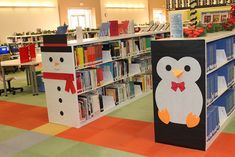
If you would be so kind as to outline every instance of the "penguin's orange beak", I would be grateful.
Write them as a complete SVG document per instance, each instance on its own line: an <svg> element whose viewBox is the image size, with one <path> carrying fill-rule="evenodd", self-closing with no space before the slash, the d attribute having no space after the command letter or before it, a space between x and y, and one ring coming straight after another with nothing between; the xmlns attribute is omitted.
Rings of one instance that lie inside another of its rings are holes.
<svg viewBox="0 0 235 157"><path fill-rule="evenodd" d="M183 71L178 69L173 69L172 71L174 76L177 78L179 78L183 75Z"/></svg>
<svg viewBox="0 0 235 157"><path fill-rule="evenodd" d="M56 62L55 61L54 66L58 66L59 64L60 63Z"/></svg>

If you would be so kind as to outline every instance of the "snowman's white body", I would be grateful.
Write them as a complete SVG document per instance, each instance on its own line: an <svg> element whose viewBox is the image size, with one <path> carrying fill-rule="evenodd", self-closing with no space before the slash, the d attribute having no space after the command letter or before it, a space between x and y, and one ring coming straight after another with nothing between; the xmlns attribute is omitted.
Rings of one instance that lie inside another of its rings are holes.
<svg viewBox="0 0 235 157"><path fill-rule="evenodd" d="M46 94L47 106L48 110L49 120L51 122L62 124L75 127L78 126L79 122L79 112L78 108L77 93L73 94L70 92L66 92L65 90L66 82L65 80L45 79L44 80ZM72 52L42 52L42 54L43 72L47 72L51 73L60 74L60 73L73 74L74 76L74 80L76 80L75 71L75 66L73 54ZM51 58L52 56L53 60L51 63L49 60L50 56ZM59 63L59 65L55 66L54 65L55 62ZM60 62L60 58L63 58L63 62ZM76 81L73 82L75 86L76 88ZM60 98L62 101L61 103L59 100ZM61 115L61 112L63 112L63 115ZM57 89L60 88L60 90Z"/></svg>
<svg viewBox="0 0 235 157"><path fill-rule="evenodd" d="M157 106L159 110L167 109L169 113L171 118L170 120L172 123L185 124L186 124L186 119L189 113L191 112L199 117L200 114L202 109L203 102L203 98L200 90L198 86L195 82L187 83L185 83L185 89L182 93L179 88L175 91L171 89L171 82L169 81L162 80L159 84L156 90L155 94L155 98Z"/></svg>
<svg viewBox="0 0 235 157"><path fill-rule="evenodd" d="M192 113L198 117L200 117L203 105L203 97L199 87L195 82L200 78L201 74L201 69L200 65L198 61L191 57L184 57L179 60L175 60L174 58L168 56L163 58L158 62L157 69L158 76L162 79L159 83L156 89L155 94L155 101L157 106L160 111L167 109L170 116L170 122L180 124L186 124L186 120L188 115ZM185 89L181 91L178 87L176 91L172 89L172 82L179 83L184 82L185 86L184 85ZM173 75L172 74L173 69L181 69L183 72L182 76L178 78ZM191 70L187 72L184 70L185 66L190 66ZM165 66L171 66L171 69L167 70Z"/></svg>

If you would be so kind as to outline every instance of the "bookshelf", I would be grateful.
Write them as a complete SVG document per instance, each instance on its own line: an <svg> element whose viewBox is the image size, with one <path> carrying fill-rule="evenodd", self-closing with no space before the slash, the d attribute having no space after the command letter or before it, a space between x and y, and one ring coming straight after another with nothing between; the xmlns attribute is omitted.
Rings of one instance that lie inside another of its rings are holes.
<svg viewBox="0 0 235 157"><path fill-rule="evenodd" d="M234 92L234 86L235 66L234 54L235 48L235 31L230 32L221 32L209 34L205 37L190 39L192 38L173 39L175 38L164 39L157 41L152 41L151 50L157 53L151 53L153 58L157 58L152 61L153 73L154 110L155 124L155 142L164 143L179 146L202 150L207 150L226 126L231 118L235 115Z"/></svg>
<svg viewBox="0 0 235 157"><path fill-rule="evenodd" d="M55 35L55 33L52 33L54 31L50 31L52 32L47 34L39 34L25 35L9 36L7 36L7 44L15 44L21 47L27 44L36 44L37 47L41 47L43 44L43 36L46 35ZM93 30L89 31L85 30L87 31L83 31L83 38L90 38L97 37L99 33L99 30ZM74 40L76 37L75 31L70 32L72 31L68 32L68 39L70 40Z"/></svg>
<svg viewBox="0 0 235 157"><path fill-rule="evenodd" d="M197 4L196 8L201 8L214 7L229 6L233 4L235 4L235 1L233 0L197 0ZM190 9L190 1L192 0L166 0L166 2L167 10L171 11L175 10L179 10Z"/></svg>
<svg viewBox="0 0 235 157"><path fill-rule="evenodd" d="M50 122L79 128L105 115L145 96L152 92L151 83L151 50L151 39L157 36L165 37L170 32L160 31L158 32L147 32L132 34L128 34L112 37L104 37L88 39L84 39L80 43L76 40L71 41L67 41L66 37L61 35L49 36L44 36L44 44L49 44L58 45L55 47L41 46L42 56L42 61L44 69L44 79L47 103L49 119Z"/></svg>

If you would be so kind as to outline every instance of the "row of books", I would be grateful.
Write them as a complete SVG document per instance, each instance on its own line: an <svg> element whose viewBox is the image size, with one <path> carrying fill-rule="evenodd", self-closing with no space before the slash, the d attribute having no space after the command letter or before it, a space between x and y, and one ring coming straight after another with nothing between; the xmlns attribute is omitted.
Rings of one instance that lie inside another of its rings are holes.
<svg viewBox="0 0 235 157"><path fill-rule="evenodd" d="M144 38L129 39L125 40L117 41L101 44L82 46L84 47L77 47L75 50L76 66L78 66L81 68L88 66L89 66L103 62L117 59L124 58L133 54L138 54L143 52L144 51L150 50L151 46L151 38L149 37L142 37Z"/></svg>
<svg viewBox="0 0 235 157"><path fill-rule="evenodd" d="M216 43L214 42L210 42L212 43L208 43L207 46L207 71L213 70L213 69L217 67L216 60Z"/></svg>
<svg viewBox="0 0 235 157"><path fill-rule="evenodd" d="M220 127L219 117L219 113L218 106L211 105L213 106L209 106L207 110L207 141L208 141L216 134Z"/></svg>
<svg viewBox="0 0 235 157"><path fill-rule="evenodd" d="M135 63L140 65L140 68L141 72L147 72L152 71L152 64L151 62L152 60L150 55L146 55L144 56L132 58L132 63Z"/></svg>
<svg viewBox="0 0 235 157"><path fill-rule="evenodd" d="M75 50L76 65L78 66L79 64L82 68L83 67L86 65L88 66L92 64L102 62L102 45L98 44L96 45L91 45L84 47L77 47Z"/></svg>
<svg viewBox="0 0 235 157"><path fill-rule="evenodd" d="M135 84L135 85L139 85L140 88L142 92L146 92L152 89L152 75L148 74L143 74L145 75L138 75L134 77L133 76L133 80Z"/></svg>
<svg viewBox="0 0 235 157"><path fill-rule="evenodd" d="M224 93L221 97L214 102L212 106L214 105L217 106L224 107L226 111L227 116L229 116L229 115L234 109L235 104L233 103L235 103L234 100L234 90L235 89L231 88L229 90Z"/></svg>
<svg viewBox="0 0 235 157"><path fill-rule="evenodd" d="M207 44L207 71L213 70L213 69L217 67L219 63L216 62L221 62L220 60L222 59L223 55L223 54L220 54L222 49L222 52L225 52L226 57L225 61L221 61L224 62L228 61L232 59L233 59L233 54L234 54L233 50L233 46L234 40L232 37L228 38L223 39L213 42ZM222 57L220 56L222 55Z"/></svg>
<svg viewBox="0 0 235 157"><path fill-rule="evenodd" d="M207 76L207 102L208 104L212 102L218 95L218 74L219 73L215 72L210 74Z"/></svg>
<svg viewBox="0 0 235 157"><path fill-rule="evenodd" d="M228 64L227 64L219 69L217 72L218 74L218 76L222 76L225 77L226 82L227 86L229 86L234 83L234 63L232 62Z"/></svg>
<svg viewBox="0 0 235 157"><path fill-rule="evenodd" d="M229 37L227 38L226 38L219 40L214 43L216 43L216 47L217 51L219 49L224 49L226 54L227 60L231 60L233 57L234 52L233 51L234 38L233 37Z"/></svg>
<svg viewBox="0 0 235 157"><path fill-rule="evenodd" d="M197 5L195 6L200 7L213 6L222 5L226 5L234 3L234 1L232 0L198 0L196 1ZM174 10L172 9L183 8L189 8L190 6L190 4L191 0L168 0L166 1L167 5L167 9Z"/></svg>
<svg viewBox="0 0 235 157"><path fill-rule="evenodd" d="M152 83L150 79L151 75L142 77L150 80L137 80L137 78L134 79L134 81L121 81L116 83L99 89L95 91L84 94L78 96L78 105L80 118L81 122L83 122L92 118L100 114L105 111L114 107L124 102L133 98L138 95L136 88L141 87L142 87L141 93L142 92L147 91L151 89L153 87L150 87ZM111 99L113 101L109 101L110 99L105 99L105 97L110 97ZM144 81L145 83L142 82Z"/></svg>
<svg viewBox="0 0 235 157"><path fill-rule="evenodd" d="M91 92L86 94L80 95L78 97L78 103L79 113L80 117L79 117L81 122L85 121L92 118L94 116L98 115L101 111L102 106L101 105L102 99L98 93L96 92Z"/></svg>
<svg viewBox="0 0 235 157"><path fill-rule="evenodd" d="M129 34L134 33L134 23L133 19L132 21L125 20L127 21L121 21L119 24L118 20L114 20L104 23L102 23L101 26L99 36L118 36L122 34Z"/></svg>
<svg viewBox="0 0 235 157"><path fill-rule="evenodd" d="M210 103L218 96L218 87L220 82L220 87L227 87L231 86L234 82L234 63L232 62L228 64L227 64L216 71L212 73L210 73L207 77L207 102ZM224 78L223 80L227 81L226 82L217 80L221 77L225 77ZM226 83L225 84L221 85L222 83Z"/></svg>
<svg viewBox="0 0 235 157"><path fill-rule="evenodd" d="M118 80L123 79L127 77L129 73L129 66L127 58L122 60L119 60L114 62L110 62L103 64L100 65L95 68L89 68L77 71L76 73L77 83L77 87L78 93L89 90L94 89L97 87L101 86L104 84L112 82Z"/></svg>

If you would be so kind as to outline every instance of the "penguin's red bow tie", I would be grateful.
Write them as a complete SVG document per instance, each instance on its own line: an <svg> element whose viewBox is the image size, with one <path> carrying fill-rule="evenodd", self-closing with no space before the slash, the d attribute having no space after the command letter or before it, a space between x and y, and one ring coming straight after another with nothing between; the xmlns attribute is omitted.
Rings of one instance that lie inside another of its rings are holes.
<svg viewBox="0 0 235 157"><path fill-rule="evenodd" d="M171 89L175 91L177 91L178 87L182 93L185 89L185 83L183 82L178 83L174 82L170 83L172 84Z"/></svg>

